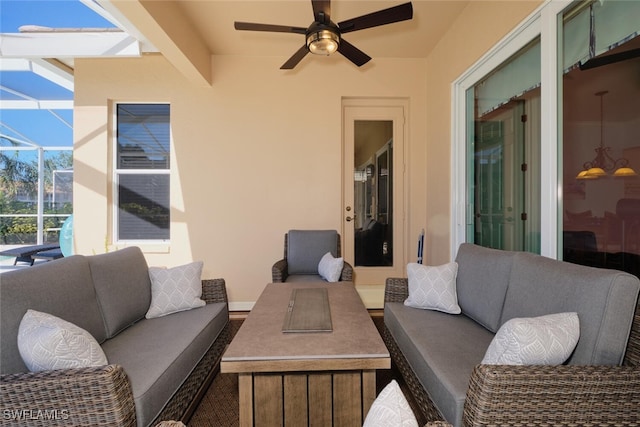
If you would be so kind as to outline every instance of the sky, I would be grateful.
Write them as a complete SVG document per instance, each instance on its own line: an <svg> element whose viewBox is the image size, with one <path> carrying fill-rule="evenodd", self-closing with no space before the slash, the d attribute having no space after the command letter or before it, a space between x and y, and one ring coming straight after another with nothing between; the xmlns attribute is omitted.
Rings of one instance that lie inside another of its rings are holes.
<svg viewBox="0 0 640 427"><path fill-rule="evenodd" d="M0 0L0 33L17 33L21 25L35 25L58 28L67 27L112 27L115 26L77 0ZM0 114L0 133L21 140L35 143L42 146L72 146L73 142L72 126L73 122L73 110L13 110L1 109ZM33 73L0 71L0 99L23 99L10 91L15 90L35 99L73 99L73 93Z"/></svg>

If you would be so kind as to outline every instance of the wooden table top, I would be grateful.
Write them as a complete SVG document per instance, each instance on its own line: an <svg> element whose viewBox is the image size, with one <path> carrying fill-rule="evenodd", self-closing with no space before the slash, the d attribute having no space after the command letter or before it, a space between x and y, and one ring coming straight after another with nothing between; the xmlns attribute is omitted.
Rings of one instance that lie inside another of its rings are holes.
<svg viewBox="0 0 640 427"><path fill-rule="evenodd" d="M224 354L221 363L221 372L253 372L279 370L382 369L391 367L389 353L372 320L353 284L349 282L330 283L319 282L317 283L284 283L268 284ZM328 293L333 332L309 332L283 333L282 329L292 289L304 287L324 287L328 289Z"/></svg>

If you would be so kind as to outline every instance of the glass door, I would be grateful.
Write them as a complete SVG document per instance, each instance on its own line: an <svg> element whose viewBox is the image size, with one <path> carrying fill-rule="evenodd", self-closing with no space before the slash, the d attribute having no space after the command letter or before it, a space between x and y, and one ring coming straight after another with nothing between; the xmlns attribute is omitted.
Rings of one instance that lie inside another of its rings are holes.
<svg viewBox="0 0 640 427"><path fill-rule="evenodd" d="M344 106L344 169L343 173L344 191L344 204L343 208L344 222L344 258L353 265L356 284L376 285L383 284L387 277L400 277L404 275L404 245L403 230L404 224L403 203L404 185L403 179L404 106L354 105L349 104ZM358 104L362 102L366 104L370 100L352 100Z"/></svg>
<svg viewBox="0 0 640 427"><path fill-rule="evenodd" d="M468 99L472 100L467 119L469 132L467 154L472 172L468 174L469 203L472 208L469 212L467 240L486 247L509 250L529 251L539 253L540 247L539 220L540 194L534 183L538 182L540 170L539 156L540 142L539 133L533 130L539 128L540 108L540 80L539 71L540 51L539 40L529 45L473 87L468 90Z"/></svg>

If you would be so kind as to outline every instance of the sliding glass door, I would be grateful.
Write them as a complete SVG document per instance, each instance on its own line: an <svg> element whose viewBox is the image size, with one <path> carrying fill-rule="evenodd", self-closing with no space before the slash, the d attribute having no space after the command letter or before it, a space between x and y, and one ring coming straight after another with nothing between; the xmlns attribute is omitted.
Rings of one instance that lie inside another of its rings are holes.
<svg viewBox="0 0 640 427"><path fill-rule="evenodd" d="M562 215L562 259L576 263L625 270L640 276L640 146L640 36L640 2L607 1L603 2L583 3L562 14L562 68L560 75L562 110L562 176L563 180Z"/></svg>
<svg viewBox="0 0 640 427"><path fill-rule="evenodd" d="M540 142L539 133L531 131L530 127L539 127L540 119L540 42L536 41L527 46L481 81L468 90L467 127L468 131L467 154L473 161L467 174L470 208L468 214L473 218L467 218L468 230L467 238L477 244L492 248L539 252L540 208L539 191L535 191L535 179L539 178L540 164L539 160Z"/></svg>

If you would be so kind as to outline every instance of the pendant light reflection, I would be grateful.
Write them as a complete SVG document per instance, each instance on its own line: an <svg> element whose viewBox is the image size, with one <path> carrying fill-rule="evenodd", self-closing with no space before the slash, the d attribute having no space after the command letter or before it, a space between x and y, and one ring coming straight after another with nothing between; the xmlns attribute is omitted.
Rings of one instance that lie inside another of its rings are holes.
<svg viewBox="0 0 640 427"><path fill-rule="evenodd" d="M638 175L629 165L628 159L624 158L615 159L609 154L611 147L605 146L603 137L604 125L604 119L603 98L609 91L601 91L594 94L600 98L600 145L595 148L596 156L594 159L583 164L583 170L578 173L575 179L595 179L606 176L614 170L613 177L633 177Z"/></svg>

